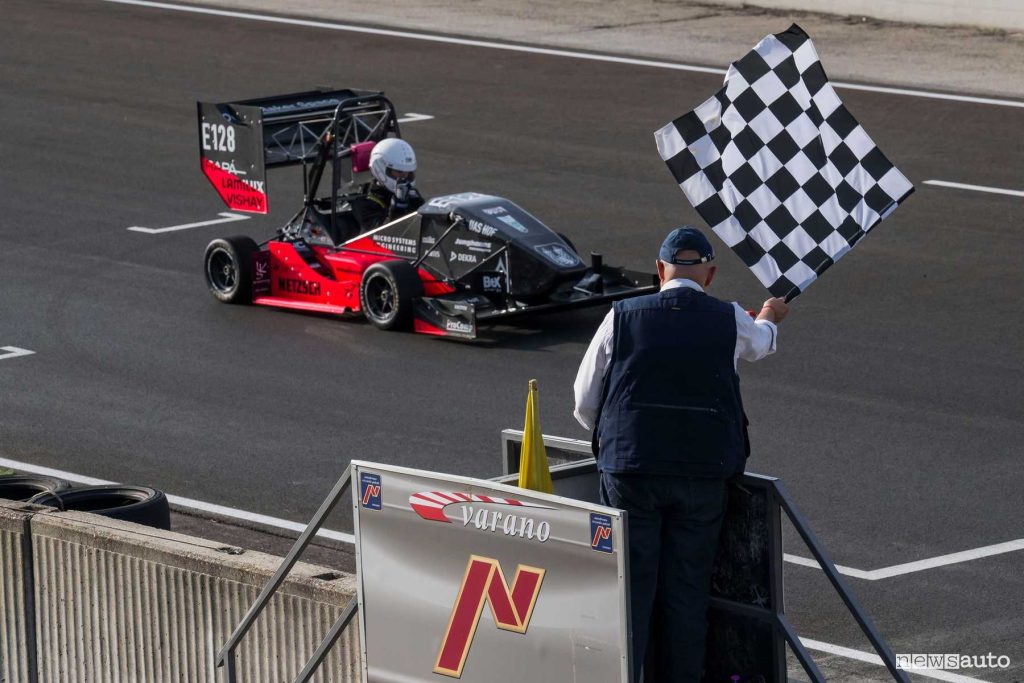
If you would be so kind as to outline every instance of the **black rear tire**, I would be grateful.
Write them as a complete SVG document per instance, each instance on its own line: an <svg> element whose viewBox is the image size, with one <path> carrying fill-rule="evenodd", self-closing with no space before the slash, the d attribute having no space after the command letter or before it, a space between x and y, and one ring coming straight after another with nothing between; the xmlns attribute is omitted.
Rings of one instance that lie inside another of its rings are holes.
<svg viewBox="0 0 1024 683"><path fill-rule="evenodd" d="M64 491L42 493L32 498L30 502L57 508L66 511L82 511L166 530L170 530L170 519L169 506L166 496L163 492L149 487L117 485L104 485L75 488Z"/></svg>
<svg viewBox="0 0 1024 683"><path fill-rule="evenodd" d="M215 298L223 302L238 304L248 304L252 302L252 266L253 256L258 250L257 244L248 236L234 236L214 240L207 246L204 262L204 271L208 287Z"/></svg>
<svg viewBox="0 0 1024 683"><path fill-rule="evenodd" d="M380 329L387 330L409 329L412 321L415 299L423 295L423 286L417 270L407 261L382 261L372 265L364 271L360 287L360 302L363 313L369 322Z"/></svg>
<svg viewBox="0 0 1024 683"><path fill-rule="evenodd" d="M54 477L30 475L10 475L0 477L0 499L19 501L27 501L35 496L43 493L64 491L70 488L70 482Z"/></svg>

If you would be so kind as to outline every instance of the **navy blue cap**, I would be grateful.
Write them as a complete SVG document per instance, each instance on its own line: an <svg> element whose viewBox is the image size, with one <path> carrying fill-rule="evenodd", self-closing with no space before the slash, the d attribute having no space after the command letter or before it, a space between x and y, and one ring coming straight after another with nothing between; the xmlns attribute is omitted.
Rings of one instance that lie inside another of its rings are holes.
<svg viewBox="0 0 1024 683"><path fill-rule="evenodd" d="M705 235L696 228L688 226L682 226L671 231L663 242L659 252L659 259L664 262L682 265L694 265L714 260L714 252L711 244ZM675 259L676 254L681 250L690 250L695 251L700 255L700 259Z"/></svg>

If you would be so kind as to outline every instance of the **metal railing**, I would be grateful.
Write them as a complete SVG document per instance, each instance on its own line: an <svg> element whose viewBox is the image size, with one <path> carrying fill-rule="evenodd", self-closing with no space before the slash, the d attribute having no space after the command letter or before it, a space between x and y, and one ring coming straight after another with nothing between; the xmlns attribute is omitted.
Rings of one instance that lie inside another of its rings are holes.
<svg viewBox="0 0 1024 683"><path fill-rule="evenodd" d="M750 604L734 599L712 596L711 609L769 625L776 643L780 637L789 647L809 677L816 683L824 683L824 677L785 614L782 596L782 549L780 513L784 512L895 680L901 683L910 683L906 673L898 668L893 653L838 571L821 544L779 480L755 474L744 474L737 483L740 490L762 492L767 496L766 521L769 584L767 606ZM323 502L274 575L268 582L218 654L217 665L225 668L226 683L236 683L235 650L333 509L351 482L350 465ZM597 472L588 442L544 435L544 441L552 467L552 478L555 482ZM321 664L334 644L357 613L358 598L355 594L296 678L294 683L307 683ZM504 430L502 434L503 475L497 481L510 480L517 475L522 431ZM787 680L785 657L773 644L772 673L776 680Z"/></svg>
<svg viewBox="0 0 1024 683"><path fill-rule="evenodd" d="M217 666L225 668L225 682L236 683L237 677L235 651L241 641L252 627L257 619L335 506L341 496L351 483L351 467L349 465L296 541L276 572L268 581L257 598L233 632L217 656ZM353 595L346 607L295 679L295 683L307 683L319 667L334 644L355 615L358 607L358 596Z"/></svg>
<svg viewBox="0 0 1024 683"><path fill-rule="evenodd" d="M740 490L763 489L767 495L767 524L770 579L768 607L751 605L735 600L712 596L711 609L734 614L770 625L774 633L784 639L808 676L816 683L824 683L825 679L784 612L782 597L782 552L780 512L784 512L826 575L848 610L864 633L894 679L902 683L910 683L907 674L897 667L892 651L852 592L803 516L778 479L749 473L737 480ZM590 442L544 435L544 441L554 481L570 479L583 473L597 472ZM519 449L522 439L522 431L507 429L502 432L502 463L505 479L518 475ZM785 657L775 656L772 668L776 680L786 680Z"/></svg>

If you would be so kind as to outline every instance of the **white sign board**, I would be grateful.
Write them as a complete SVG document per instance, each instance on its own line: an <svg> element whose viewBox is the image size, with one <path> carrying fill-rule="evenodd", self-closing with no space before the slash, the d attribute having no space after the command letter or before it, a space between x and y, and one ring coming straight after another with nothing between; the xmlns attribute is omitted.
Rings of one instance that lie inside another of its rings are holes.
<svg viewBox="0 0 1024 683"><path fill-rule="evenodd" d="M369 683L407 683L456 679L473 683L551 682L628 683L630 670L627 619L627 556L622 511L482 480L364 462L354 461L352 485L359 587L359 613L364 656L363 680Z"/></svg>

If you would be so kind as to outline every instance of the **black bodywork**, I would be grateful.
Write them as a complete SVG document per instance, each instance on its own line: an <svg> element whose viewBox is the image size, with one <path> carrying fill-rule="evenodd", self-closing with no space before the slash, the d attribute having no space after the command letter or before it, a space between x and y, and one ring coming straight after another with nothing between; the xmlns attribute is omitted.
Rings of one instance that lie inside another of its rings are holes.
<svg viewBox="0 0 1024 683"><path fill-rule="evenodd" d="M359 249L364 239L411 262L454 290L446 294L422 297L416 307L416 317L444 330L450 336L475 337L478 323L495 322L520 315L593 305L657 290L654 275L604 265L599 254L584 263L570 243L513 202L500 197L475 193L464 193L433 198L417 212L339 247L343 249Z"/></svg>

